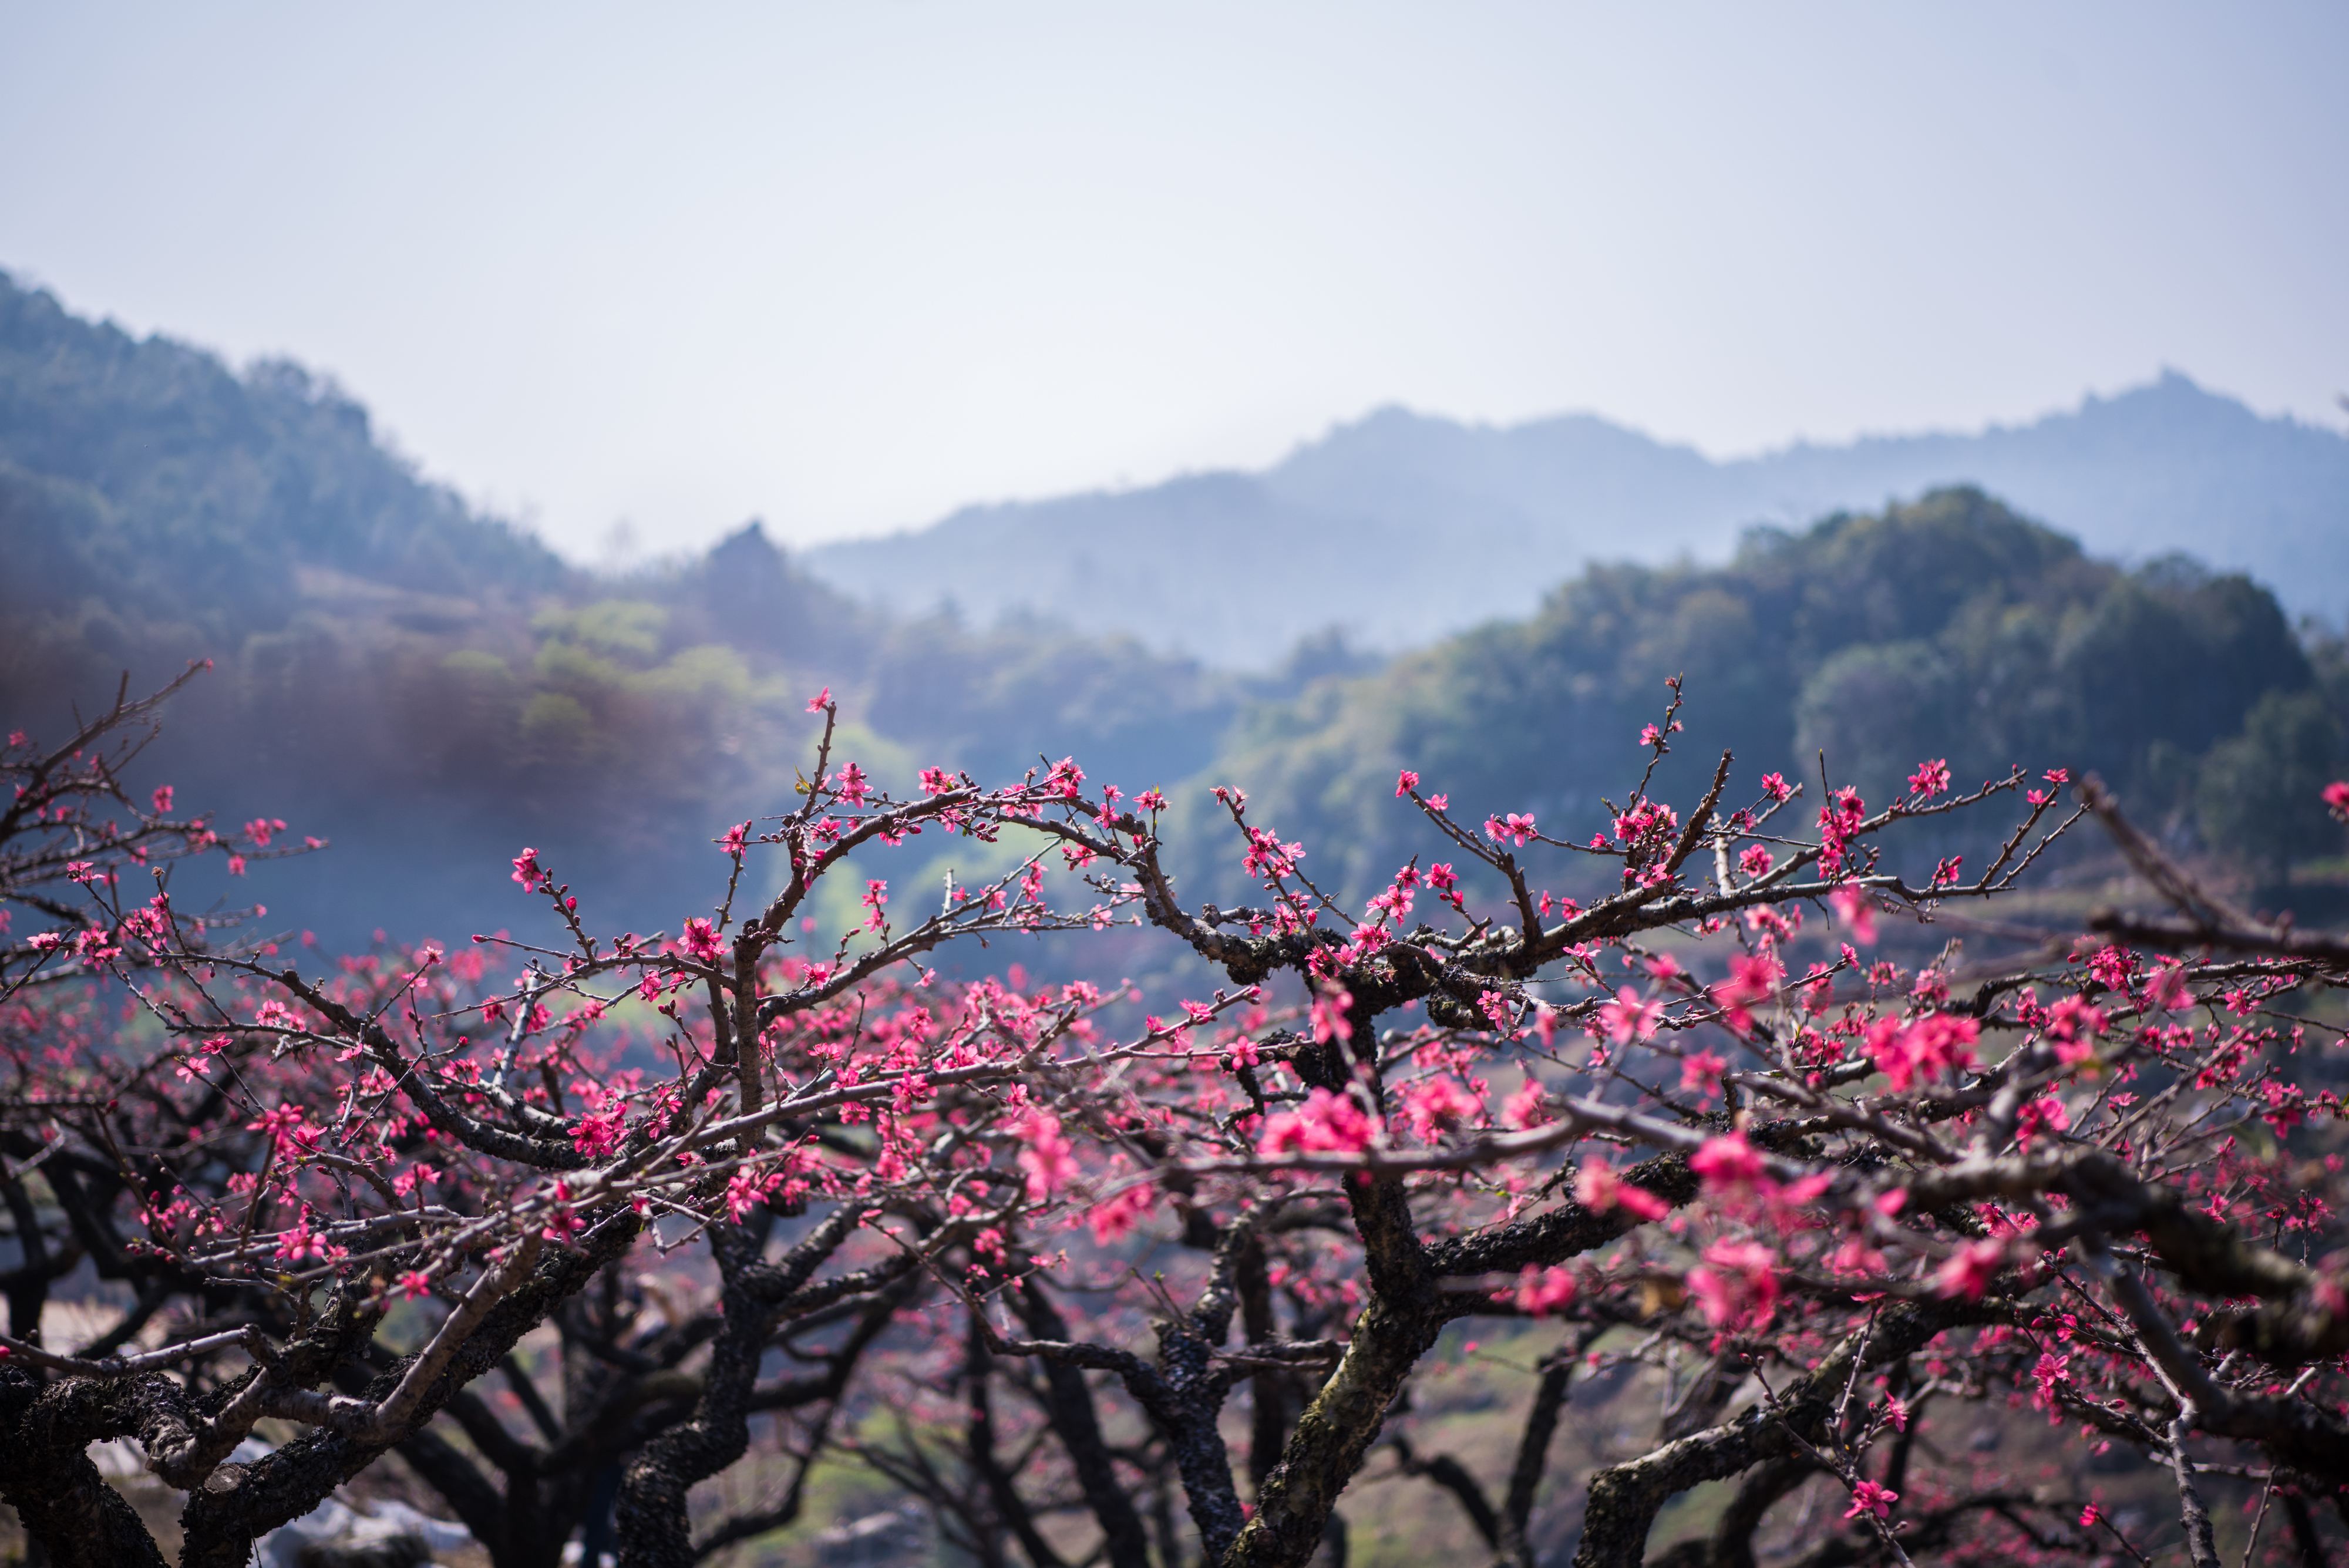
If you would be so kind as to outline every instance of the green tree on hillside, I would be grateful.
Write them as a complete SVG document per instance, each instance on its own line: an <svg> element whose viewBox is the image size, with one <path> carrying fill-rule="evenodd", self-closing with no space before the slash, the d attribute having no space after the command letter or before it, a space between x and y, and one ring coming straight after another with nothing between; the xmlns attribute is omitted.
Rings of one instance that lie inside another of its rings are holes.
<svg viewBox="0 0 2349 1568"><path fill-rule="evenodd" d="M2239 856L2275 885L2286 881L2293 856L2336 838L2320 793L2336 774L2344 756L2342 727L2319 692L2270 692L2249 712L2240 733L2217 745L2201 765L2197 800L2202 831L2213 846Z"/></svg>

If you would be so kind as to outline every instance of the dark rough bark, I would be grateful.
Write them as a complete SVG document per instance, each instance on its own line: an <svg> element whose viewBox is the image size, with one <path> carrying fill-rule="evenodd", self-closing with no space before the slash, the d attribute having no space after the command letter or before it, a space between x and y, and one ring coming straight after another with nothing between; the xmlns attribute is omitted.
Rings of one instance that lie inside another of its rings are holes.
<svg viewBox="0 0 2349 1568"><path fill-rule="evenodd" d="M859 1211L847 1206L835 1210L773 1265L759 1255L762 1231L713 1224L709 1241L721 1270L724 1319L712 1345L699 1396L689 1417L653 1438L624 1469L616 1519L621 1561L630 1568L689 1568L698 1559L686 1503L691 1486L732 1464L747 1449L759 1366L777 1324L785 1318L897 1282L913 1269L912 1257L810 1287L811 1277L854 1231Z"/></svg>
<svg viewBox="0 0 2349 1568"><path fill-rule="evenodd" d="M40 1320L51 1282L67 1272L78 1261L78 1251L51 1253L30 1197L21 1182L0 1177L0 1199L5 1199L23 1260L18 1267L0 1275L0 1295L5 1295L11 1335L36 1346L40 1343Z"/></svg>
<svg viewBox="0 0 2349 1568"><path fill-rule="evenodd" d="M700 1380L675 1370L673 1364L700 1342L697 1320L664 1327L650 1344L629 1343L622 1332L615 1269L602 1273L604 1303L587 1292L553 1316L563 1339L560 1362L564 1415L559 1417L513 1357L500 1367L532 1418L533 1434L517 1437L484 1401L467 1389L451 1397L446 1410L470 1440L471 1456L428 1431L400 1445L399 1453L477 1537L497 1568L554 1568L573 1534L607 1511L616 1483L616 1459L683 1414L700 1389Z"/></svg>
<svg viewBox="0 0 2349 1568"><path fill-rule="evenodd" d="M1637 1223L1620 1210L1599 1212L1568 1200L1536 1216L1424 1246L1414 1232L1402 1184L1393 1177L1356 1178L1346 1188L1364 1248L1371 1293L1340 1365L1298 1421L1278 1464L1259 1489L1257 1508L1229 1550L1217 1560L1224 1568L1299 1568L1312 1557L1340 1494L1378 1438L1388 1410L1447 1322L1484 1306L1483 1295L1445 1292L1444 1279L1557 1263L1614 1241ZM1698 1185L1683 1157L1666 1154L1627 1170L1625 1179L1676 1204L1693 1198Z"/></svg>
<svg viewBox="0 0 2349 1568"><path fill-rule="evenodd" d="M1649 1560L1648 1568L1755 1568L1754 1537L1769 1510L1817 1470L1809 1458L1795 1453L1766 1461L1747 1473L1718 1521L1713 1536L1682 1542L1661 1556Z"/></svg>
<svg viewBox="0 0 2349 1568"><path fill-rule="evenodd" d="M1248 1459L1250 1487L1259 1491L1277 1462L1289 1430L1306 1403L1302 1381L1295 1371L1285 1366L1260 1366L1250 1378L1251 1409ZM1236 1261L1235 1284L1239 1297L1244 1335L1250 1344L1269 1343L1277 1331L1264 1250L1252 1236Z"/></svg>
<svg viewBox="0 0 2349 1568"><path fill-rule="evenodd" d="M403 1461L441 1498L449 1508L487 1552L496 1568L507 1568L504 1496L453 1445L429 1431L421 1431L401 1443L397 1450Z"/></svg>
<svg viewBox="0 0 2349 1568"><path fill-rule="evenodd" d="M1532 1511L1547 1465L1547 1458L1570 1386L1577 1361L1597 1334L1588 1330L1545 1359L1541 1366L1542 1375L1522 1431L1500 1517L1496 1561L1515 1568L1533 1568L1529 1528Z"/></svg>
<svg viewBox="0 0 2349 1568"><path fill-rule="evenodd" d="M1386 1412L1418 1361L1433 1345L1445 1320L1430 1303L1394 1305L1376 1297L1357 1321L1343 1360L1296 1424L1281 1459L1259 1493L1257 1511L1222 1561L1223 1568L1294 1568L1308 1562L1319 1547L1340 1495L1379 1436Z"/></svg>
<svg viewBox="0 0 2349 1568"><path fill-rule="evenodd" d="M641 1228L637 1217L624 1210L591 1226L575 1247L547 1250L520 1285L494 1305L429 1387L404 1429L379 1442L361 1441L330 1430L314 1430L249 1467L223 1466L214 1478L219 1486L192 1492L181 1517L185 1536L181 1568L243 1568L254 1541L270 1531L312 1511L335 1490L422 1428L467 1385L498 1366L526 1334L632 1244ZM395 1387L409 1361L404 1357L371 1383L367 1396L380 1400ZM316 1369L320 1381L333 1370L331 1363Z"/></svg>
<svg viewBox="0 0 2349 1568"><path fill-rule="evenodd" d="M0 1493L17 1508L29 1533L61 1564L160 1563L160 1552L134 1511L102 1480L82 1452L93 1440L135 1437L152 1457L198 1449L197 1432L261 1373L252 1371L196 1398L160 1374L128 1376L71 1376L44 1386L19 1371L0 1367ZM181 1568L243 1568L259 1536L314 1510L332 1490L416 1433L469 1382L497 1366L529 1330L635 1239L638 1221L625 1211L589 1230L582 1248L552 1251L487 1314L430 1386L402 1428L378 1440L361 1440L327 1428L316 1429L253 1463L204 1464L182 1511ZM268 1375L288 1389L326 1384L364 1350L379 1315L356 1286L336 1292L305 1334L285 1345ZM395 1387L409 1362L403 1357L367 1382L366 1396L380 1400Z"/></svg>
<svg viewBox="0 0 2349 1568"><path fill-rule="evenodd" d="M1789 1455L1764 1463L1745 1477L1717 1525L1713 1539L1713 1562L1714 1568L1754 1568L1754 1538L1770 1509L1802 1485L1816 1469L1807 1456Z"/></svg>
<svg viewBox="0 0 2349 1568"><path fill-rule="evenodd" d="M917 1276L906 1274L882 1289L864 1309L854 1331L839 1347L823 1357L830 1364L824 1373L783 1380L773 1386L754 1390L749 1404L752 1412L771 1412L821 1402L837 1405L861 1356L886 1327L911 1294L909 1287ZM693 1547L697 1558L706 1558L731 1545L778 1530L798 1520L804 1501L805 1486L830 1419L828 1413L817 1428L783 1498L769 1508L724 1520ZM620 1471L614 1469L612 1483L616 1492ZM631 1445L615 1445L614 1451Z"/></svg>
<svg viewBox="0 0 2349 1568"><path fill-rule="evenodd" d="M695 1561L686 1500L690 1486L731 1464L747 1449L750 1399L780 1299L792 1287L773 1288L762 1276L775 1272L757 1263L736 1263L725 1289L726 1324L713 1344L702 1395L690 1418L654 1440L625 1470L617 1521L622 1561L632 1568L689 1568ZM741 1239L719 1236L713 1227L713 1247L722 1257L745 1246ZM835 1245L845 1226L837 1227L831 1244Z"/></svg>
<svg viewBox="0 0 2349 1568"><path fill-rule="evenodd" d="M1420 1456L1403 1437L1393 1439L1404 1472L1423 1477L1451 1493L1487 1546L1499 1548L1502 1535L1501 1518L1485 1493L1482 1486L1465 1466L1450 1455Z"/></svg>
<svg viewBox="0 0 2349 1568"><path fill-rule="evenodd" d="M514 1440L486 1406L468 1394L451 1402L451 1412L470 1437L489 1454L482 1439L494 1426L500 1452L491 1454L503 1472L505 1482L499 1506L499 1528L491 1539L494 1568L554 1568L574 1520L574 1510L564 1506L569 1489L543 1472L533 1447Z"/></svg>
<svg viewBox="0 0 2349 1568"><path fill-rule="evenodd" d="M459 1390L444 1407L481 1457L480 1464L429 1429L420 1429L396 1446L401 1459L440 1497L489 1555L494 1568L554 1568L575 1519L575 1508L565 1507L575 1486L548 1485L543 1450L513 1435L471 1390ZM367 1373L353 1366L340 1377L347 1392L364 1395ZM502 1489L484 1470L486 1465L504 1477ZM514 1366L510 1356L502 1365L511 1379ZM378 1369L389 1365L391 1357L382 1355Z"/></svg>
<svg viewBox="0 0 2349 1568"><path fill-rule="evenodd" d="M990 1346L1039 1356L1049 1368L1069 1376L1087 1367L1114 1371L1151 1421L1177 1470L1206 1562L1219 1563L1241 1529L1244 1519L1219 1419L1235 1377L1217 1357L1239 1303L1238 1260L1253 1241L1247 1223L1235 1223L1217 1240L1216 1265L1194 1308L1156 1321L1158 1350L1154 1365L1125 1350L1039 1337L1010 1346L988 1335ZM1105 1451L1088 1459L1048 1409L1079 1470L1090 1503L1098 1486L1114 1487ZM1055 1309L1048 1314L1034 1303L1049 1305L1032 1279L1022 1286L1021 1307L1032 1330L1059 1330L1062 1321ZM1048 1382L1048 1387L1082 1393L1084 1386L1063 1376ZM1121 1492L1112 1507L1132 1510ZM1143 1550L1136 1514L1135 1551ZM1091 1419L1089 1392L1081 1417Z"/></svg>
<svg viewBox="0 0 2349 1568"><path fill-rule="evenodd" d="M997 1456L991 1397L992 1359L978 1324L972 1323L968 1335L966 1371L968 1411L966 1447L970 1465L983 1485L998 1525L1016 1538L1034 1568L1063 1568L1063 1561L1039 1532L1032 1514ZM981 1539L982 1559L999 1563L1002 1558L990 1532Z"/></svg>
<svg viewBox="0 0 2349 1568"><path fill-rule="evenodd" d="M1047 1357L1043 1362L1048 1420L1071 1459L1082 1496L1104 1532L1104 1552L1112 1568L1149 1568L1148 1542L1142 1517L1115 1475L1092 1397L1081 1367ZM1040 1340L1066 1341L1067 1323L1039 1284L1030 1279L1013 1293L1012 1303L1030 1334Z"/></svg>
<svg viewBox="0 0 2349 1568"><path fill-rule="evenodd" d="M1595 1211L1570 1201L1521 1220L1432 1243L1425 1249L1429 1269L1442 1276L1516 1272L1528 1265L1547 1266L1565 1262L1619 1239L1638 1223L1620 1210ZM1683 1156L1673 1154L1652 1158L1624 1171L1623 1179L1677 1207L1694 1200L1701 1185ZM1764 1143L1766 1129L1748 1134L1757 1145Z"/></svg>
<svg viewBox="0 0 2349 1568"><path fill-rule="evenodd" d="M483 1402L466 1390L452 1398L446 1409L470 1439L471 1455L428 1429L399 1444L398 1455L472 1533L497 1568L553 1568L572 1535L608 1508L616 1481L616 1459L678 1417L699 1391L699 1380L662 1366L642 1374L614 1374L605 1359L595 1355L566 1355L566 1361L584 1363L587 1376L565 1375L565 1420L548 1430L553 1412L533 1424L552 1439L545 1447L514 1437ZM626 1360L626 1346L602 1345L605 1355Z"/></svg>
<svg viewBox="0 0 2349 1568"><path fill-rule="evenodd" d="M139 1427L138 1394L124 1385L106 1386L83 1378L43 1388L15 1370L0 1366L0 1418L6 1429L5 1463L0 1463L0 1498L15 1507L28 1535L46 1547L56 1568L162 1568L163 1559L141 1520L101 1474L84 1451L91 1442L135 1434Z"/></svg>
<svg viewBox="0 0 2349 1568"><path fill-rule="evenodd" d="M1667 1444L1640 1458L1600 1471L1591 1479L1576 1568L1640 1568L1657 1513L1670 1498L1702 1481L1727 1479L1761 1461L1780 1459L1800 1452L1795 1438L1816 1443L1851 1374L1856 1355L1875 1366L1912 1354L1945 1329L1989 1314L1991 1309L1957 1302L1900 1304L1883 1313L1868 1334L1852 1335L1812 1372L1783 1388L1775 1403L1757 1407L1724 1424Z"/></svg>
<svg viewBox="0 0 2349 1568"><path fill-rule="evenodd" d="M1209 1562L1218 1561L1241 1530L1243 1518L1233 1480L1229 1453L1220 1430L1219 1417L1230 1384L1213 1362L1214 1349L1228 1323L1228 1312L1211 1332L1200 1321L1162 1320L1158 1325L1160 1355L1155 1378L1146 1383L1127 1379L1164 1436L1182 1480L1188 1509L1201 1534L1203 1552Z"/></svg>
<svg viewBox="0 0 2349 1568"><path fill-rule="evenodd" d="M1729 1355L1713 1358L1684 1389L1660 1423L1656 1440L1660 1443L1673 1441L1715 1424L1747 1374L1746 1363Z"/></svg>

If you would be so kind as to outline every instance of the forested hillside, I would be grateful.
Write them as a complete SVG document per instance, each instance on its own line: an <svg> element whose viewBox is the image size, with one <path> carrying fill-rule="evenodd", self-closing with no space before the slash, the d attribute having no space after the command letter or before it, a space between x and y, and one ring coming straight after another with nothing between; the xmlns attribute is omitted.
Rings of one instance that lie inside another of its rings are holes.
<svg viewBox="0 0 2349 1568"><path fill-rule="evenodd" d="M1555 588L1537 615L1448 639L1371 675L1319 684L1297 700L1253 709L1217 763L1217 775L1250 789L1252 818L1346 857L1314 868L1328 887L1370 888L1401 861L1410 817L1392 798L1400 767L1447 781L1464 820L1526 810L1568 833L1606 821L1599 794L1622 788L1674 675L1686 676L1686 729L1662 774L1661 798L1693 799L1723 747L1735 751L1745 784L1769 770L1816 784L1820 768L1871 800L1889 799L1921 759L1946 757L1961 782L1987 777L2013 763L2101 772L2148 821L2186 843L2208 842L2274 872L2284 845L2333 840L2316 795L2340 755L2349 677L2338 639L2297 636L2271 593L2243 576L2214 575L2179 556L2126 572L1975 490L1951 489L1871 514L1836 514L1802 532L1755 531L1723 566L1597 566Z"/></svg>
<svg viewBox="0 0 2349 1568"><path fill-rule="evenodd" d="M144 339L68 315L49 294L24 289L0 273L0 541L23 569L9 574L5 593L20 607L36 588L52 606L59 595L98 601L122 613L190 619L212 633L233 633L284 626L304 600L304 570L347 573L409 591L512 597L556 588L571 574L526 532L473 514L447 489L428 484L377 441L366 409L292 362L264 362L240 377L212 356L157 336Z"/></svg>

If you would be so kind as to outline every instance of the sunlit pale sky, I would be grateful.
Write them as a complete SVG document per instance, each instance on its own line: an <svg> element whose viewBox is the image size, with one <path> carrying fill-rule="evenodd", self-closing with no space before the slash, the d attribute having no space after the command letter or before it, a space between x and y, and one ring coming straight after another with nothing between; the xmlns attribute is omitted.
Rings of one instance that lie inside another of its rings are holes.
<svg viewBox="0 0 2349 1568"><path fill-rule="evenodd" d="M2336 426L2349 374L2349 5L0 5L0 266L138 331L161 329L243 358L283 352L335 374L429 472L588 557L622 517L651 549L694 545L753 514L795 542L918 524L966 502L1152 481L1190 468L1253 464L1382 402L1496 422L1588 409L1723 456L1804 438L2018 420L2176 368L2261 408Z"/></svg>

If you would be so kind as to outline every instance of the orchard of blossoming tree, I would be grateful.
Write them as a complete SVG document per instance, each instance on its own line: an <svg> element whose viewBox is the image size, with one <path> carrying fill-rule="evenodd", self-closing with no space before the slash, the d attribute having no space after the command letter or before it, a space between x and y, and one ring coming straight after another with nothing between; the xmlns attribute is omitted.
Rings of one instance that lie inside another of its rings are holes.
<svg viewBox="0 0 2349 1568"><path fill-rule="evenodd" d="M1591 819L1561 824L1403 771L1392 792L1420 846L1361 908L1340 903L1237 784L1212 792L1254 894L1237 909L1188 899L1161 858L1169 803L1058 762L993 784L936 768L881 780L840 750L833 701L787 811L748 817L709 851L709 903L654 935L607 930L560 864L517 846L514 898L545 933L325 956L191 885L193 857L279 854L300 842L273 818L228 833L124 782L160 701L119 701L60 745L9 736L0 863L0 1196L5 1197L0 1494L53 1563L227 1565L357 1478L389 1475L469 1527L499 1568L587 1559L673 1568L806 1528L810 1492L850 1469L908 1500L952 1561L1180 1568L1343 1561L1349 1513L1374 1489L1417 1488L1497 1564L1673 1563L2336 1562L2349 1541L2349 1274L2340 1125L2349 942L2240 909L2138 830L2101 784L2045 762L1971 784L1924 756L1891 799L1719 761L1700 790L1664 799L1658 766L1700 726L1675 680L1643 733L1621 735L1622 793ZM1141 940L1183 955L1197 983L1167 995L1027 975L1011 954ZM1443 1390L1482 1355L1514 1376L1506 1442L1453 1452ZM911 886L883 874L910 840L965 845L987 875ZM178 1511L159 1532L90 1455L126 1443ZM2133 895L2089 907L2040 883L2094 852L2135 878ZM44 1322L64 1292L97 1328L68 1342ZM1945 855L1951 822L1989 823L1988 853Z"/></svg>

